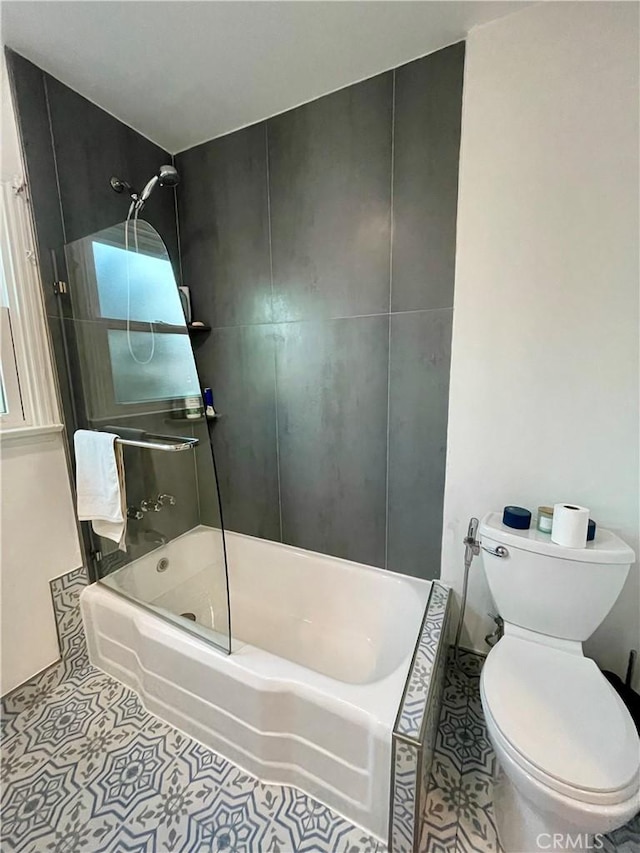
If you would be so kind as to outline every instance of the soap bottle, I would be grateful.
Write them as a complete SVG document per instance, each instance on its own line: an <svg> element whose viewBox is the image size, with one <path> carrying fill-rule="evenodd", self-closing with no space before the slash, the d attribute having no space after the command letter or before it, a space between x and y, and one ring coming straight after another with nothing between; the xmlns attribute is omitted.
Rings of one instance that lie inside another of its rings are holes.
<svg viewBox="0 0 640 853"><path fill-rule="evenodd" d="M211 388L208 387L203 390L203 396L205 407L205 414L208 419L215 419L217 416L214 406L213 394Z"/></svg>

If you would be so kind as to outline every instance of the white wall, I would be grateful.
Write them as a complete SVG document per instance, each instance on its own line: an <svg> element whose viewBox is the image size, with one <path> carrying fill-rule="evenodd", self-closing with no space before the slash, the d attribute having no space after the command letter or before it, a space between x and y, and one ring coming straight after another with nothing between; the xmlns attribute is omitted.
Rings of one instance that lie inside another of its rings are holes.
<svg viewBox="0 0 640 853"><path fill-rule="evenodd" d="M59 651L48 580L79 567L82 563L65 455L62 431L46 435L28 436L10 440L3 438L0 447L0 694L1 696L59 658ZM9 180L22 173L17 135L7 84L4 60L0 60L1 76L2 155L0 159L2 181Z"/></svg>
<svg viewBox="0 0 640 853"><path fill-rule="evenodd" d="M61 432L18 443L2 444L0 461L1 491L0 600L1 604L0 623L1 650L0 693L4 694L59 658L59 650L48 581L82 565Z"/></svg>
<svg viewBox="0 0 640 853"><path fill-rule="evenodd" d="M543 3L472 31L467 42L458 217L457 252L442 577L459 591L462 583L462 540L469 518L511 503L531 507L567 500L589 506L597 522L618 532L639 553L638 199L638 6L625 3ZM629 648L640 648L640 603L637 563L612 613L585 648L602 665L624 675ZM472 565L465 643L484 651L491 602L479 559Z"/></svg>

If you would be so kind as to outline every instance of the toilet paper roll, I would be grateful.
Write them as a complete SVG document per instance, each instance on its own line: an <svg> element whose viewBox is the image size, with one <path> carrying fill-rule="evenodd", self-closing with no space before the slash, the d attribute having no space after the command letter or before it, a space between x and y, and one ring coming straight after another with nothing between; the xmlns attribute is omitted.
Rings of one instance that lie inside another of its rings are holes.
<svg viewBox="0 0 640 853"><path fill-rule="evenodd" d="M590 509L573 504L565 503L554 504L554 509L551 536L552 541L565 547L574 548L582 548L586 547L588 525Z"/></svg>

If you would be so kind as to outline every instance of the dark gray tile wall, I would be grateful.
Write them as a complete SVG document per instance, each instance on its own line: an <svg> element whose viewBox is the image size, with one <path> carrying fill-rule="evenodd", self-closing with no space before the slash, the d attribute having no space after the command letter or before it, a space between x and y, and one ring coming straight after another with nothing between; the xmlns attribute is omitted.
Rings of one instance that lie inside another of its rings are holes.
<svg viewBox="0 0 640 853"><path fill-rule="evenodd" d="M278 473L276 431L275 337L274 326L266 324L225 327L214 329L206 342L197 352L202 376L209 383L209 365L213 365L215 384L215 404L221 416L213 426L220 490L224 498L223 509L225 527L263 538L280 540L280 515L278 495Z"/></svg>
<svg viewBox="0 0 640 853"><path fill-rule="evenodd" d="M278 379L278 422L283 540L290 544L369 564L384 565L385 539L386 464L389 316L382 314L376 316L283 324L278 327L277 373Z"/></svg>
<svg viewBox="0 0 640 853"><path fill-rule="evenodd" d="M394 232L391 311L397 311L452 307L455 249L458 174L464 53L464 43L460 43L396 70L394 155Z"/></svg>
<svg viewBox="0 0 640 853"><path fill-rule="evenodd" d="M393 75L388 73L331 94L268 121L270 191L275 321L280 321L374 314L388 312L389 294L390 217Z"/></svg>
<svg viewBox="0 0 640 853"><path fill-rule="evenodd" d="M48 74L44 74L51 121L51 130L59 180L61 208L65 234L65 242L69 243L122 221L127 217L128 201L125 195L115 193L108 182L112 174L122 178L140 190L161 165L172 162L171 155ZM142 217L151 223L161 235L177 268L178 253L174 195L169 188L156 189L152 200L145 207Z"/></svg>
<svg viewBox="0 0 640 853"><path fill-rule="evenodd" d="M455 249L455 226L464 44L459 44L266 121L176 156L183 179L178 194L184 283L191 287L197 317L215 328L195 352L202 380L213 388L221 418L212 428L219 469L225 525L231 529L423 577L439 577Z"/></svg>
<svg viewBox="0 0 640 853"><path fill-rule="evenodd" d="M389 408L388 523L387 557L389 565L398 571L430 578L440 576L440 561L449 385L452 308L438 310L397 313L391 315Z"/></svg>
<svg viewBox="0 0 640 853"><path fill-rule="evenodd" d="M180 214L180 238L182 252L189 257L189 279L203 284L193 292L193 307L198 316L205 316L219 326L272 322L266 147L265 125L259 124L192 149L178 156L178 161L184 193L179 194ZM188 200L188 210L183 207Z"/></svg>

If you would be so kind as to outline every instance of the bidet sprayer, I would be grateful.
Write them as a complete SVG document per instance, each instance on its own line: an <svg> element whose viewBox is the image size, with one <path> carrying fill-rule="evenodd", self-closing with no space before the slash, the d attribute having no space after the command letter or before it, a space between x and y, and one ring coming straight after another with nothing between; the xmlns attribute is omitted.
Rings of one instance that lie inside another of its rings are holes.
<svg viewBox="0 0 640 853"><path fill-rule="evenodd" d="M465 569L469 567L473 557L478 555L480 550L480 542L476 537L479 523L478 518L472 517L469 523L467 534L464 538L463 543L465 546Z"/></svg>
<svg viewBox="0 0 640 853"><path fill-rule="evenodd" d="M469 570L474 556L478 555L480 550L480 542L476 537L479 524L478 518L472 517L469 522L467 533L462 542L465 546L464 565L464 573L462 594L459 620L456 633L455 644L455 660L457 665L459 663L458 658L459 645L465 612L467 595Z"/></svg>

